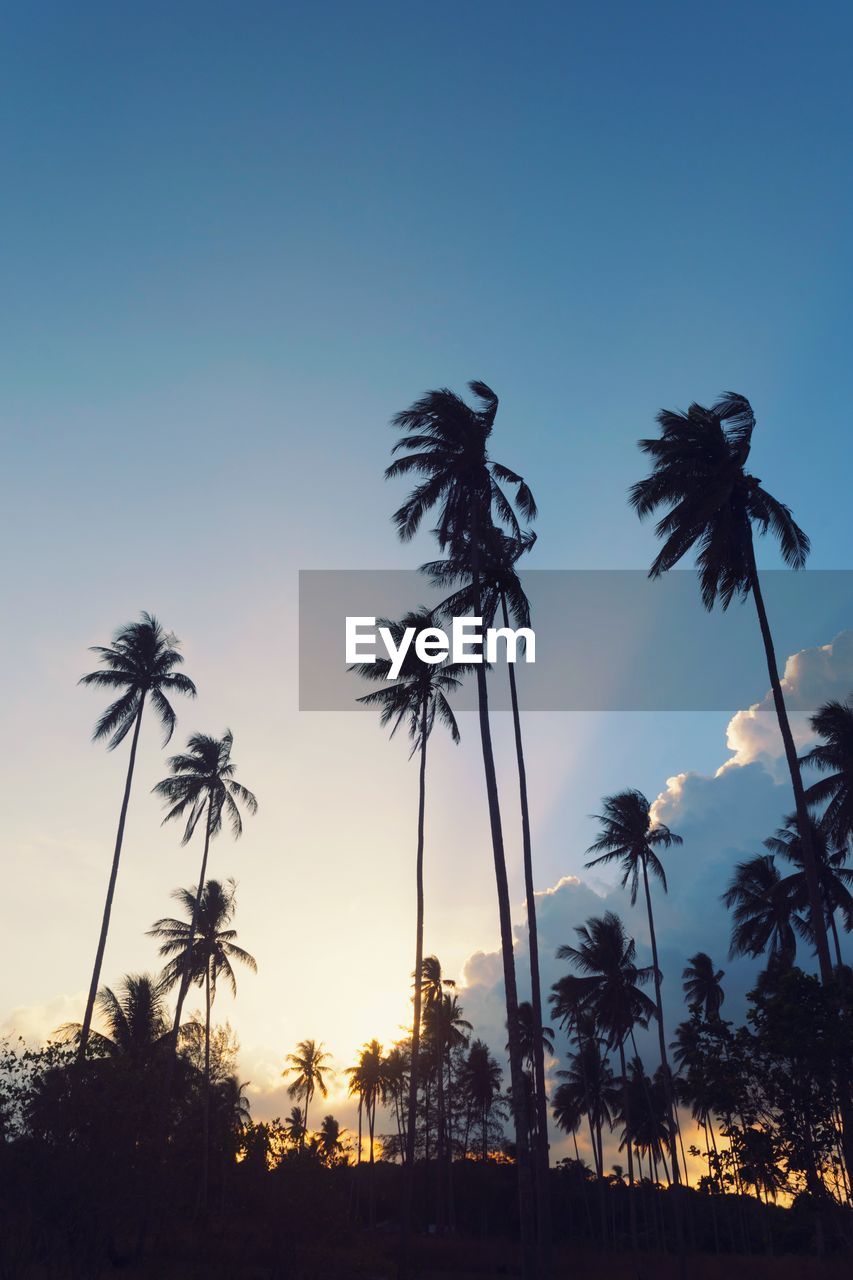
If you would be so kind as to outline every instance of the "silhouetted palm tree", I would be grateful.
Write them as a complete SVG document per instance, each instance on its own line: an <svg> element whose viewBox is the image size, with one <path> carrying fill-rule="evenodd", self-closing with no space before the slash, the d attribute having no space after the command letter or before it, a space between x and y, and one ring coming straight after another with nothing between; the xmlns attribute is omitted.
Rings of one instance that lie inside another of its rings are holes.
<svg viewBox="0 0 853 1280"><path fill-rule="evenodd" d="M710 956L706 953L700 951L690 958L683 972L683 988L688 1005L698 1007L703 1013L706 1019L712 1020L718 1017L724 1000L724 993L720 982L724 975L724 970L717 970Z"/></svg>
<svg viewBox="0 0 853 1280"><path fill-rule="evenodd" d="M201 863L189 936L196 937L199 911L203 899L210 842L222 829L224 816L228 817L232 835L236 839L242 835L243 826L239 806L243 805L251 815L257 812L257 801L253 793L233 779L236 767L231 757L233 734L227 729L221 740L201 733L189 737L186 751L169 759L170 775L155 786L154 792L162 797L169 806L163 823L187 817L181 844L188 844L203 815L205 836ZM173 1031L173 1050L177 1043L177 1032L185 998L192 976L190 965L192 951L187 951L184 971L179 985Z"/></svg>
<svg viewBox="0 0 853 1280"><path fill-rule="evenodd" d="M479 556L480 610L484 627L492 626L499 611L503 628L509 628L510 618L517 629L531 626L530 606L516 569L519 558L533 547L537 536L532 532L507 535L495 525L483 530ZM543 1025L536 903L527 776L514 663L507 662L519 784L522 841L531 977L532 1013L535 1024L542 1031ZM447 617L477 614L472 569L472 551L469 539L459 552L421 566L435 586L457 588L438 608ZM545 1218L545 1235L550 1236L549 1155L544 1059L544 1044L536 1037L531 1068L534 1074L537 1143L536 1188L539 1214Z"/></svg>
<svg viewBox="0 0 853 1280"><path fill-rule="evenodd" d="M191 981L203 986L205 995L204 1054L203 1086L204 1090L203 1130L202 1210L207 1208L208 1187L211 1071L210 1067L211 1011L218 980L224 977L236 997L236 979L232 961L237 961L257 973L256 959L236 943L237 932L231 925L236 907L234 879L223 884L212 878L206 882L199 902L196 888L176 890L172 895L184 908L187 919L161 918L154 923L147 935L161 940L160 955L169 959L161 977L165 988L170 989L179 984L188 968ZM192 933L193 919L196 931Z"/></svg>
<svg viewBox="0 0 853 1280"><path fill-rule="evenodd" d="M294 1077L288 1086L288 1092L291 1097L297 1097L301 1095L304 1100L303 1118L304 1132L308 1133L308 1122L309 1106L316 1090L324 1099L329 1091L325 1081L325 1075L329 1073L328 1063L331 1055L324 1051L323 1045L309 1039L298 1043L295 1053L287 1055L287 1066L282 1074L286 1076L290 1075ZM301 1145L304 1150L304 1133Z"/></svg>
<svg viewBox="0 0 853 1280"><path fill-rule="evenodd" d="M110 875L96 955L79 1042L78 1054L82 1061L85 1055L107 939L126 821L144 705L148 698L164 730L164 745L171 739L177 718L167 695L178 692L194 698L197 689L191 679L173 669L183 662L175 635L165 633L155 617L143 611L140 621L127 624L115 632L111 646L95 646L90 650L100 658L101 668L82 677L79 684L122 692L98 720L93 735L95 742L107 738L109 751L118 746L132 729L131 747Z"/></svg>
<svg viewBox="0 0 853 1280"><path fill-rule="evenodd" d="M375 1225L375 1185L374 1181L375 1169L374 1157L375 1149L375 1122L377 1105L382 1096L384 1065L382 1046L375 1039L364 1046L355 1065L347 1069L347 1074L350 1078L350 1093L359 1097L359 1107L366 1115L368 1127L369 1153L368 1159L369 1171L369 1224L372 1229Z"/></svg>
<svg viewBox="0 0 853 1280"><path fill-rule="evenodd" d="M535 501L521 476L489 458L488 446L498 406L498 397L484 382L476 381L468 385L483 407L475 410L448 388L429 392L409 408L396 415L392 425L402 432L392 451L402 454L386 469L386 478L408 475L425 476L393 516L402 540L414 537L426 513L436 506L439 510L436 536L441 550L462 554L469 545L475 613L480 616L480 551L484 534L497 520L517 536L522 535L516 513L501 485L515 486L515 504L526 519L536 515ZM485 664L479 661L476 665L479 720L498 898L508 1027L510 1038L510 1068L519 1175L520 1216L524 1275L535 1274L534 1240L535 1236L534 1204L524 1102L523 1071L517 1039L517 991L513 949L513 933L499 800L489 717Z"/></svg>
<svg viewBox="0 0 853 1280"><path fill-rule="evenodd" d="M116 994L110 987L102 986L97 993L96 1008L106 1029L102 1032L89 1028L89 1043L99 1055L113 1059L144 1061L163 1045L168 1033L168 1025L163 984L156 978L148 974L130 975L123 977ZM79 1047L84 1028L80 1023L65 1023L57 1032L62 1040L71 1041Z"/></svg>
<svg viewBox="0 0 853 1280"><path fill-rule="evenodd" d="M424 850L427 744L437 719L447 727L455 744L461 739L455 718L447 696L459 686L460 680L444 663L427 664L418 659L414 641L406 652L397 681L389 683L390 660L377 657L374 663L357 664L351 669L365 679L382 682L382 687L357 701L380 708L380 725L391 727L392 738L401 725L405 725L413 745L411 755L419 753L419 788L416 863L416 943L413 1021L409 1068L409 1088L405 1154L406 1173L404 1178L401 1246L403 1271L407 1266L414 1170L417 1101L422 1013L422 989L420 979L423 963L424 904ZM397 647L407 628L415 628L416 635L435 626L432 612L422 608L395 622L383 618L378 624L389 629Z"/></svg>
<svg viewBox="0 0 853 1280"><path fill-rule="evenodd" d="M853 928L853 869L847 866L848 851L845 843L838 843L823 825L810 820L812 848L817 859L819 879L826 920L833 939L836 963L840 967L843 963L835 914L841 911L847 931ZM799 869L785 877L784 883L790 895L796 914L793 918L794 926L814 945L814 935L809 910L808 891L803 866L803 850L795 815L790 815L774 835L764 841L764 846L773 854L778 854Z"/></svg>
<svg viewBox="0 0 853 1280"><path fill-rule="evenodd" d="M807 800L812 807L824 807L821 823L838 844L853 842L853 702L844 703L834 700L823 705L811 719L811 727L824 741L802 756L801 763L827 775L808 787Z"/></svg>
<svg viewBox="0 0 853 1280"><path fill-rule="evenodd" d="M618 1049L620 1063L623 1110L626 1126L632 1128L625 1051L625 1043L637 1025L645 1027L656 1012L656 1006L641 989L653 976L652 967L638 967L635 962L636 950L634 941L627 938L621 920L611 911L601 917L594 917L575 929L579 940L577 946L562 945L557 951L558 959L568 959L578 970L582 1012L588 1012L605 1037L608 1047ZM633 1197L629 1203L632 1244L637 1249L636 1212ZM632 1149L630 1143L627 1148L629 1185L634 1182Z"/></svg>
<svg viewBox="0 0 853 1280"><path fill-rule="evenodd" d="M294 1104L285 1122L285 1132L291 1143L301 1151L303 1150L307 1131L303 1109Z"/></svg>
<svg viewBox="0 0 853 1280"><path fill-rule="evenodd" d="M473 1041L461 1068L460 1083L466 1100L478 1118L481 1132L481 1159L485 1162L488 1158L488 1126L490 1114L501 1090L501 1068L484 1041L478 1039Z"/></svg>
<svg viewBox="0 0 853 1280"><path fill-rule="evenodd" d="M759 620L775 708L793 788L798 823L803 834L804 861L815 928L815 940L823 982L831 981L832 968L821 906L817 867L807 831L808 811L800 769L784 699L754 553L753 526L762 534L772 531L778 540L783 560L792 569L804 567L809 550L809 540L793 519L790 509L767 492L756 477L745 470L756 420L750 402L739 394L727 393L709 409L695 403L684 413L662 410L658 415L661 438L640 440L639 446L653 461L652 473L632 487L629 498L641 519L661 507L669 508L656 527L664 543L649 572L655 578L675 566L687 552L696 547L703 603L709 611L717 600L725 611L735 596L753 595Z"/></svg>
<svg viewBox="0 0 853 1280"><path fill-rule="evenodd" d="M640 876L642 880L651 942L660 1057L669 1118L673 1179L677 1185L681 1180L676 1149L676 1125L675 1108L667 1055L661 991L661 977L650 889L649 871L657 878L666 893L667 887L665 871L656 851L682 844L682 839L662 823L653 822L650 805L646 797L636 789L630 789L603 799L603 813L594 816L601 825L600 835L586 852L597 856L586 862L587 867L619 861L622 871L622 885L630 884L630 898L632 906L636 903Z"/></svg>
<svg viewBox="0 0 853 1280"><path fill-rule="evenodd" d="M343 1135L345 1131L341 1129L340 1123L332 1114L324 1116L318 1135L318 1148L323 1159L330 1167L341 1161L344 1149Z"/></svg>
<svg viewBox="0 0 853 1280"><path fill-rule="evenodd" d="M730 956L748 955L758 957L769 951L769 960L774 966L789 967L796 958L796 935L794 929L794 908L789 890L771 855L760 855L737 865L728 888L722 896L723 903L733 915Z"/></svg>

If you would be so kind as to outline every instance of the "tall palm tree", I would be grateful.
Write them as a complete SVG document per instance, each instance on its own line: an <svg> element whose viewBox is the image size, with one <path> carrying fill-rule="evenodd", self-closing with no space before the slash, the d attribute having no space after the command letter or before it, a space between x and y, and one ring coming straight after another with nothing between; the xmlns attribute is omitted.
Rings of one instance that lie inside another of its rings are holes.
<svg viewBox="0 0 853 1280"><path fill-rule="evenodd" d="M649 572L655 578L675 566L689 550L696 548L703 604L710 611L718 600L724 611L736 595L743 599L751 593L756 607L777 716L793 790L798 823L803 834L804 863L821 974L825 983L832 979L832 967L820 899L818 871L807 827L808 806L782 689L755 557L753 533L755 526L762 535L770 531L777 537L784 563L795 570L804 567L810 547L809 539L796 523L789 508L767 492L756 477L746 470L756 418L747 398L730 391L709 409L695 403L684 413L662 410L658 415L661 438L640 440L638 447L652 459L652 473L631 488L630 501L641 518L667 507L655 530L665 541Z"/></svg>
<svg viewBox="0 0 853 1280"><path fill-rule="evenodd" d="M310 1103L316 1090L325 1098L328 1092L325 1076L331 1071L328 1065L330 1057L323 1047L312 1039L301 1041L297 1046L296 1052L288 1055L286 1060L287 1064L282 1074L293 1078L288 1086L288 1092L291 1097L302 1097L304 1101L303 1112L304 1133L308 1132L308 1117ZM304 1134L301 1147L304 1149Z"/></svg>
<svg viewBox="0 0 853 1280"><path fill-rule="evenodd" d="M509 535L493 525L483 531L479 557L480 615L485 627L492 626L499 611L504 628L509 628L510 617L517 628L528 628L531 622L529 602L518 575L516 566L521 556L531 550L537 537L532 531ZM515 668L514 663L507 663L519 788L533 1020L541 1033L543 1022L537 917L528 790ZM472 568L472 546L469 538L456 553L421 566L435 586L456 588L451 596L442 603L439 610L448 617L477 614ZM550 1237L549 1152L544 1042L536 1035L531 1066L534 1075L537 1143L536 1160L536 1192L540 1221L544 1218L544 1235Z"/></svg>
<svg viewBox="0 0 853 1280"><path fill-rule="evenodd" d="M196 697L196 687L190 678L174 669L183 662L176 636L165 632L153 615L143 611L139 621L126 624L116 631L111 646L95 646L90 651L98 655L102 667L82 677L78 683L121 693L104 712L95 726L93 741L107 740L108 750L114 750L132 729L130 753L100 933L79 1042L78 1054L81 1061L85 1058L106 944L118 872L144 706L148 698L164 731L164 745L170 740L176 723L176 717L169 698L174 692Z"/></svg>
<svg viewBox="0 0 853 1280"><path fill-rule="evenodd" d="M373 663L357 664L351 669L367 680L382 682L382 687L360 698L359 702L380 708L380 725L390 728L391 738L401 725L405 725L412 745L411 756L419 755L419 787L416 860L416 932L412 1039L409 1063L409 1083L401 1237L401 1272L406 1273L411 1226L422 1009L422 984L424 913L424 856L427 744L436 721L444 724L456 745L460 740L459 729L447 696L459 686L460 680L444 663L427 664L419 660L414 642L406 652L397 681L389 683L390 660L379 658ZM434 625L433 614L422 607L397 622L385 619L379 623L389 629L397 646L408 627L415 628L416 636Z"/></svg>
<svg viewBox="0 0 853 1280"><path fill-rule="evenodd" d="M480 616L480 549L484 532L497 521L519 537L521 532L515 507L527 520L536 516L535 501L521 476L489 458L488 448L499 400L488 385L477 380L468 385L482 407L474 409L449 389L433 390L393 418L393 426L401 432L392 452L400 454L386 470L386 479L412 474L424 477L393 516L400 536L405 542L414 536L428 510L438 507L438 524L435 531L441 552L462 553L467 542L471 555L471 578L476 616ZM528 1144L522 1064L517 1039L517 994L511 913L500 807L489 717L485 664L476 663L479 722L499 909L504 981L510 1042L510 1068L519 1178L519 1202L524 1275L531 1278L536 1271L534 1202ZM506 497L502 484L515 487L515 505Z"/></svg>
<svg viewBox="0 0 853 1280"><path fill-rule="evenodd" d="M811 719L811 727L824 741L801 757L801 764L817 769L824 776L809 787L806 794L809 805L814 807L825 806L821 823L831 836L840 844L853 842L853 699L845 703L834 700L823 705Z"/></svg>
<svg viewBox="0 0 853 1280"><path fill-rule="evenodd" d="M643 884L652 953L659 1050L669 1121L673 1179L677 1185L681 1180L676 1149L676 1125L675 1106L667 1055L661 989L661 976L650 888L649 872L656 877L666 893L667 884L665 871L657 852L682 843L682 838L670 830L665 824L654 822L647 798L637 789L629 789L603 799L603 812L595 816L601 827L599 836L586 852L597 855L585 863L587 867L619 861L622 871L622 885L630 884L630 899L632 907L636 902L640 878Z"/></svg>
<svg viewBox="0 0 853 1280"><path fill-rule="evenodd" d="M589 1013L604 1036L608 1047L618 1051L621 1071L620 1078L624 1119L629 1132L632 1127L625 1045L637 1025L647 1026L657 1007L641 989L653 976L651 967L637 967L635 942L627 937L621 919L610 911L602 917L592 917L582 926L576 927L578 942L577 946L563 945L557 951L558 958L569 960L578 971L582 1011ZM635 1203L632 1196L629 1202L631 1235L634 1251L638 1246ZM627 1148L629 1185L634 1183L633 1156L630 1143Z"/></svg>
<svg viewBox="0 0 853 1280"><path fill-rule="evenodd" d="M839 967L843 964L836 918L836 914L841 911L847 930L853 929L853 870L847 865L848 853L846 842L839 842L830 832L830 828L810 819L812 847L817 860L820 886L826 921L833 939L836 963ZM783 857L797 868L783 880L797 914L792 918L796 928L813 944L814 931L809 912L808 891L804 871L804 857L796 815L789 815L775 834L763 842L770 853Z"/></svg>
<svg viewBox="0 0 853 1280"><path fill-rule="evenodd" d="M683 972L683 989L688 1005L698 1007L703 1013L706 1019L713 1020L719 1017L721 1008L725 998L721 980L725 975L723 970L717 970L710 956L706 953L699 951L690 958Z"/></svg>
<svg viewBox="0 0 853 1280"><path fill-rule="evenodd" d="M257 801L253 793L235 780L236 765L231 756L234 735L227 729L221 740L201 733L189 737L185 752L171 757L169 761L170 775L155 786L154 792L162 797L168 806L163 822L187 818L181 843L185 845L190 841L201 819L205 818L203 851L190 928L190 937L195 938L198 930L198 915L203 901L210 842L222 831L223 819L227 816L233 837L237 840L243 833L240 804L251 814L257 813ZM188 948L178 990L172 1045L174 1051L184 1002L192 977L191 965L192 951Z"/></svg>
<svg viewBox="0 0 853 1280"><path fill-rule="evenodd" d="M790 892L771 855L760 855L737 865L728 888L722 896L723 903L733 916L730 956L748 955L757 957L769 951L769 962L775 966L788 967L793 964L796 956L795 914Z"/></svg>
<svg viewBox="0 0 853 1280"><path fill-rule="evenodd" d="M184 908L186 919L162 918L155 922L147 934L161 941L160 953L168 962L162 974L164 989L170 989L181 983L185 971L189 969L190 981L204 987L205 996L204 1057L203 1087L204 1091L203 1129L202 1208L206 1212L209 1179L211 1062L211 1010L219 978L225 978L235 998L237 989L233 962L237 961L256 973L258 964L251 955L236 943L236 930L231 926L236 907L236 885L233 878L225 883L210 878L205 884L199 900L197 888L175 890L173 896ZM196 932L192 933L192 920L196 920Z"/></svg>

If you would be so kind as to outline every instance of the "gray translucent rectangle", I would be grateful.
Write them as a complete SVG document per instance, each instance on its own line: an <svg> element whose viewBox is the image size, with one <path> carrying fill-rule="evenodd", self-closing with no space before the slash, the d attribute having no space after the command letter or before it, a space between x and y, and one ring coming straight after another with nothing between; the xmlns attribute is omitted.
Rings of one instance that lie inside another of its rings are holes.
<svg viewBox="0 0 853 1280"><path fill-rule="evenodd" d="M709 614L702 606L695 572L676 570L653 582L639 570L530 570L519 574L531 604L532 624L536 634L536 663L516 665L521 707L533 711L733 711L757 701L768 687L767 669L753 600L735 601L725 613L718 608ZM363 681L347 671L345 652L346 616L400 617L422 604L433 608L442 598L417 571L359 570L304 570L299 574L299 708L305 711L359 710L357 697L368 690ZM830 642L838 633L853 626L853 571L766 571L761 579L781 670L788 654ZM490 704L497 710L509 708L508 679L501 661L489 671ZM458 711L476 706L475 680L467 678L453 700Z"/></svg>

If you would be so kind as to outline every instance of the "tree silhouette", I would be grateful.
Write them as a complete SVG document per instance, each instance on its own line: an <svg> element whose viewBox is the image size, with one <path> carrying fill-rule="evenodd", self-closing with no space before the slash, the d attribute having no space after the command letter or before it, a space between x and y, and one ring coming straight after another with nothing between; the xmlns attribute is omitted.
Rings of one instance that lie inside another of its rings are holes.
<svg viewBox="0 0 853 1280"><path fill-rule="evenodd" d="M155 786L154 792L162 797L168 807L163 823L187 817L181 844L187 845L204 815L204 845L190 928L190 937L195 937L198 929L198 914L203 901L210 841L220 833L226 816L235 840L243 834L240 804L251 814L257 813L257 801L253 793L235 780L236 765L231 756L234 735L227 729L221 740L201 733L190 736L185 752L171 757L169 761L170 775ZM184 968L179 985L173 1030L173 1050L177 1043L177 1033L184 1002L192 977L191 965L192 951L187 948Z"/></svg>
<svg viewBox="0 0 853 1280"><path fill-rule="evenodd" d="M848 851L845 843L838 843L830 835L827 827L810 820L811 845L817 861L820 886L826 921L833 939L837 967L843 963L836 919L836 914L841 911L847 930L853 929L853 871L847 865ZM790 815L772 837L765 840L764 845L771 853L782 857L798 869L785 877L784 884L796 913L792 918L795 928L814 945L814 932L809 910L808 891L804 869L803 848L795 815Z"/></svg>
<svg viewBox="0 0 853 1280"><path fill-rule="evenodd" d="M120 860L144 705L149 699L164 730L164 745L170 740L177 719L167 695L179 693L194 697L197 690L192 680L174 669L183 662L176 637L166 633L153 615L143 611L139 621L126 624L116 631L111 646L94 646L90 651L98 655L102 667L80 678L80 684L121 693L100 716L93 733L93 741L107 740L108 750L114 750L132 729L131 746L111 868L94 966L79 1041L78 1053L81 1060L85 1057L106 944Z"/></svg>
<svg viewBox="0 0 853 1280"><path fill-rule="evenodd" d="M610 911L602 917L592 917L582 926L576 927L578 942L577 946L563 945L557 951L558 958L569 960L579 972L580 1010L589 1013L605 1037L608 1047L617 1049L620 1061L623 1114L627 1129L631 1130L631 1114L624 1043L637 1025L646 1026L657 1008L641 989L653 976L652 967L638 967L635 960L636 950L634 941L627 938L621 919ZM638 1246L635 1203L632 1196L629 1204L632 1244L636 1252ZM627 1147L629 1186L634 1182L632 1148L630 1142Z"/></svg>
<svg viewBox="0 0 853 1280"><path fill-rule="evenodd" d="M683 840L662 823L653 822L650 805L646 797L636 789L630 789L603 799L603 813L594 816L601 826L599 837L586 852L597 855L585 863L587 867L619 861L622 871L622 886L630 885L630 899L632 906L636 903L639 883L642 878L652 952L658 1038L664 1090L667 1104L673 1179L677 1185L681 1180L676 1147L677 1122L667 1054L661 990L661 977L650 887L649 872L656 877L666 893L667 885L665 872L657 851L681 844Z"/></svg>
<svg viewBox="0 0 853 1280"><path fill-rule="evenodd" d="M436 721L444 724L456 745L460 739L458 726L447 696L459 686L460 678L443 663L426 663L418 659L414 641L406 652L397 681L389 683L390 659L377 657L376 663L355 664L351 669L364 679L383 682L383 686L357 700L380 710L380 725L390 728L391 738L401 725L405 725L412 745L411 755L419 754L419 787L416 862L416 929L413 1024L409 1066L409 1088L405 1156L406 1173L404 1181L401 1244L401 1270L407 1268L412 1206L422 1010L422 984L424 916L424 856L427 744ZM416 635L435 626L430 610L422 608L407 615L398 622L382 618L379 624L389 629L397 647L407 628L414 628Z"/></svg>
<svg viewBox="0 0 853 1280"><path fill-rule="evenodd" d="M723 970L717 970L710 956L706 953L699 951L691 957L683 972L683 988L688 1005L698 1007L703 1013L706 1019L712 1020L718 1017L724 1000L724 993L720 980L725 976Z"/></svg>
<svg viewBox="0 0 853 1280"><path fill-rule="evenodd" d="M529 602L517 573L517 562L536 543L536 535L530 531L508 535L492 524L482 531L479 553L479 610L485 628L492 626L499 611L503 627L508 628L511 620L517 628L529 628L531 623ZM528 789L515 668L509 661L507 665L518 773L527 920L531 976L532 1014L535 1025L542 1031L543 1024L536 902ZM439 607L441 614L448 617L478 614L474 582L472 545L469 539L445 559L427 563L421 567L437 587L456 589ZM536 1196L540 1219L544 1218L543 1236L550 1237L549 1153L543 1041L537 1036L534 1040L534 1054L531 1065L534 1074L537 1146L536 1155Z"/></svg>
<svg viewBox="0 0 853 1280"><path fill-rule="evenodd" d="M853 702L844 703L834 700L823 705L810 721L813 730L824 741L802 756L801 763L826 775L808 787L807 798L810 807L824 807L822 824L831 837L839 844L850 843L853 839Z"/></svg>
<svg viewBox="0 0 853 1280"><path fill-rule="evenodd" d="M160 918L147 933L161 942L160 955L168 960L162 976L163 987L170 989L182 982L185 972L190 971L190 982L203 987L205 999L203 1086L204 1090L203 1126L202 1211L207 1209L209 1177L211 1064L211 1009L219 978L224 978L236 997L236 979L232 962L237 961L257 973L256 959L236 943L237 932L231 925L236 907L234 880L223 883L210 878L206 883L199 899L197 888L176 890L172 896L183 906L187 919ZM195 920L195 934L191 929Z"/></svg>
<svg viewBox="0 0 853 1280"><path fill-rule="evenodd" d="M316 1090L325 1098L329 1092L324 1078L329 1071L328 1064L330 1057L323 1047L311 1038L298 1043L295 1053L287 1055L284 1076L293 1075L292 1079L288 1086L288 1092L291 1097L302 1096L304 1103L302 1112L304 1131L301 1147L304 1151L305 1135L308 1131L308 1119L310 1103Z"/></svg>
<svg viewBox="0 0 853 1280"><path fill-rule="evenodd" d="M438 524L435 531L440 550L460 554L470 547L473 596L476 613L480 617L480 558L483 535L497 520L517 536L522 536L515 508L501 487L508 484L515 487L515 507L528 520L536 515L535 501L521 476L489 458L488 448L499 400L488 385L476 380L468 385L482 407L474 409L449 389L431 391L393 419L393 426L401 432L392 452L402 454L386 470L386 479L412 474L424 477L393 516L402 541L412 539L428 511L438 507ZM504 981L510 1042L510 1069L518 1164L523 1273L530 1278L536 1271L534 1207L522 1065L517 1040L517 991L513 949L513 935L501 816L489 717L485 664L476 663L479 720L499 909ZM540 1238L540 1247L547 1248L546 1240ZM540 1214L539 1229L545 1225Z"/></svg>
<svg viewBox="0 0 853 1280"><path fill-rule="evenodd" d="M723 903L733 916L730 956L748 955L756 957L769 951L770 963L783 967L791 967L796 957L795 911L789 888L770 855L760 855L737 865L728 888L722 896Z"/></svg>
<svg viewBox="0 0 853 1280"><path fill-rule="evenodd" d="M460 1081L466 1100L479 1120L481 1135L481 1158L484 1163L488 1158L488 1124L492 1109L500 1093L501 1085L501 1071L499 1065L484 1041L476 1039L472 1043L463 1064Z"/></svg>
<svg viewBox="0 0 853 1280"><path fill-rule="evenodd" d="M809 540L793 519L790 509L767 492L756 477L745 470L756 420L748 399L730 391L709 409L694 403L686 413L663 410L658 414L661 438L640 440L638 447L652 459L652 473L631 488L630 500L641 519L662 507L668 508L655 530L665 543L651 566L650 577L657 577L675 566L687 552L696 547L702 599L709 611L718 600L724 611L735 597L754 596L775 706L793 789L798 823L803 834L804 859L817 951L824 983L831 981L832 969L821 904L816 862L807 832L808 810L797 756L784 699L754 553L753 526L762 534L771 531L778 540L783 561L793 569L804 567L809 550Z"/></svg>

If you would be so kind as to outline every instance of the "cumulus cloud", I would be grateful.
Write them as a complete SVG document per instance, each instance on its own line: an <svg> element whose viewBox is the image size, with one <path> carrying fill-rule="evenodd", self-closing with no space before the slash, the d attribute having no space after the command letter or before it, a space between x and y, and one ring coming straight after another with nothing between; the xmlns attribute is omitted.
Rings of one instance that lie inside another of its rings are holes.
<svg viewBox="0 0 853 1280"><path fill-rule="evenodd" d="M831 699L846 699L853 690L853 630L847 630L840 633L830 644L801 651L787 658L781 683L784 694L793 706L809 708L808 712L796 711L791 714L792 731L798 748L802 749L811 739L809 716L821 703ZM785 767L781 738L775 713L772 691L768 691L760 702L736 713L729 723L727 731L727 745L733 756L721 766L721 771L755 762L761 763L774 776L781 776Z"/></svg>

